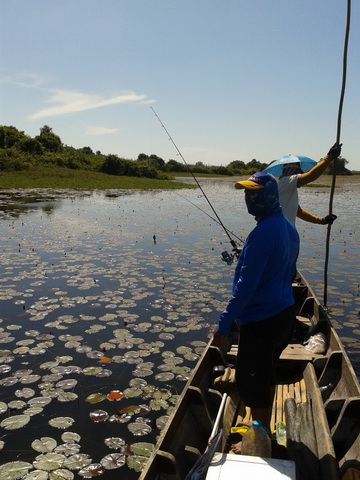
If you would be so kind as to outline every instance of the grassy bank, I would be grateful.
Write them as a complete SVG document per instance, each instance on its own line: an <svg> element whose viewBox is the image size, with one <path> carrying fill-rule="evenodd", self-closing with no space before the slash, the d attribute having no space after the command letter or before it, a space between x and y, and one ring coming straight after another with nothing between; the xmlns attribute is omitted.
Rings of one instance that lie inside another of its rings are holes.
<svg viewBox="0 0 360 480"><path fill-rule="evenodd" d="M66 169L68 168L53 167L55 168L43 168L20 171L8 171L0 172L0 189L9 189L22 188L26 189L37 188L72 189L92 190L119 189L140 189L144 190L157 189L169 189L194 188L191 185L171 180L161 180L145 178L108 175L92 171L76 170Z"/></svg>

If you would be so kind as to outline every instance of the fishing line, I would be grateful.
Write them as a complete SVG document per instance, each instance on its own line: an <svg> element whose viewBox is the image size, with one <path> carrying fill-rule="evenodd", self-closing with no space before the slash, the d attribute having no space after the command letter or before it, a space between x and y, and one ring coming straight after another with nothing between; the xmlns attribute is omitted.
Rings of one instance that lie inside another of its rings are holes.
<svg viewBox="0 0 360 480"><path fill-rule="evenodd" d="M176 150L186 166L188 171L192 176L202 193L215 215L219 224L221 225L228 237L231 244L234 249L236 249L237 245L235 241L231 237L228 230L227 230L211 203L206 194L193 173L190 168L178 147L163 123L157 114L152 106L150 106L154 114L158 120L160 124L165 131Z"/></svg>
<svg viewBox="0 0 360 480"><path fill-rule="evenodd" d="M347 59L351 17L351 0L347 0L347 16L343 57L343 64L342 85L339 104L337 124L337 132L336 143L340 144L341 125L343 105L345 93L347 70ZM331 227L331 223L329 223L327 228L326 247L324 275L324 306L327 307L328 268L329 256L329 250ZM333 164L333 173L329 204L329 215L332 215L333 202L336 179L336 165L337 159L334 159Z"/></svg>
<svg viewBox="0 0 360 480"><path fill-rule="evenodd" d="M210 215L200 207L184 196L180 194L176 191L173 192L175 193L185 200L198 209L212 220L218 224L221 225L218 221L218 220L213 217ZM233 232L225 227L228 232L232 235L241 243L245 243L245 239L238 236Z"/></svg>

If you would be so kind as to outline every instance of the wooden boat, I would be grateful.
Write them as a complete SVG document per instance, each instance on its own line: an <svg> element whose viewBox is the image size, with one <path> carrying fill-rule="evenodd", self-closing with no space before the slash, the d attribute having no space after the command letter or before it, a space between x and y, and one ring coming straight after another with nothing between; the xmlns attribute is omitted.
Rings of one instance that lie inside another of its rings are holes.
<svg viewBox="0 0 360 480"><path fill-rule="evenodd" d="M295 463L296 480L351 480L360 479L360 386L344 348L327 315L304 278L300 274L293 285L298 324L307 328L312 324L324 330L328 339L325 353L316 354L306 350L301 339L294 338L282 354L279 363L278 382L272 414L271 427L273 431L278 422L285 422L287 430L287 447L280 447L272 438L272 457ZM184 480L197 460L206 450L221 403L226 398L224 412L221 417L221 438L216 450L223 453L223 460L236 457L229 453L229 436L231 428L242 422L251 422L249 409L241 401L231 380L233 372L231 368L237 352L236 332L234 332L227 348L221 350L209 341L167 424L160 435L154 450L138 480ZM214 378L214 372L225 367L223 375ZM244 457L250 460L256 457ZM263 459L265 463L271 460Z"/></svg>

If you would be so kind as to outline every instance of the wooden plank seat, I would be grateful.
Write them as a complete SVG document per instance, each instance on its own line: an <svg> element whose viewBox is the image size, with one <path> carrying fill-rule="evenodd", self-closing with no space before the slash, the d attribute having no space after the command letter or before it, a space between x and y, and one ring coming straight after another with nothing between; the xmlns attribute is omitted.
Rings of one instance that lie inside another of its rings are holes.
<svg viewBox="0 0 360 480"><path fill-rule="evenodd" d="M324 354L317 354L307 351L303 345L299 343L290 343L282 353L279 360L293 360L300 361L298 360L308 361L312 361L315 359L320 359L324 358ZM229 358L234 362L237 354L238 346L233 344L228 354Z"/></svg>
<svg viewBox="0 0 360 480"><path fill-rule="evenodd" d="M315 359L324 359L331 349L329 345L328 351L323 354L317 354L306 350L301 340L293 339L282 353L279 360L295 360L312 361ZM310 318L301 315L297 315L297 321L305 327L303 328L309 328L312 324ZM236 344L232 344L230 349L228 353L228 358L234 362L236 358L237 354L238 347ZM308 302L313 299L307 298Z"/></svg>

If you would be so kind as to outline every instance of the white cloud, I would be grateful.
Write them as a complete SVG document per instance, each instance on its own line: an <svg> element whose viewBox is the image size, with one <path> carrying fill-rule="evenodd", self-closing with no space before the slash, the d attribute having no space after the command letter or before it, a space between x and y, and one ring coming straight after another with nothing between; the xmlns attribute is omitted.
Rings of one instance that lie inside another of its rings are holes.
<svg viewBox="0 0 360 480"><path fill-rule="evenodd" d="M28 116L32 120L34 120L46 117L64 115L70 113L78 112L122 103L137 102L142 102L146 100L146 95L140 95L131 91L127 91L115 96L107 98L94 94L86 94L81 92L77 92L62 90L53 90L53 91L46 103L53 104L53 106L38 111Z"/></svg>
<svg viewBox="0 0 360 480"><path fill-rule="evenodd" d="M113 134L117 132L119 130L116 128L109 128L98 126L91 126L86 129L85 135L88 136L104 135Z"/></svg>

